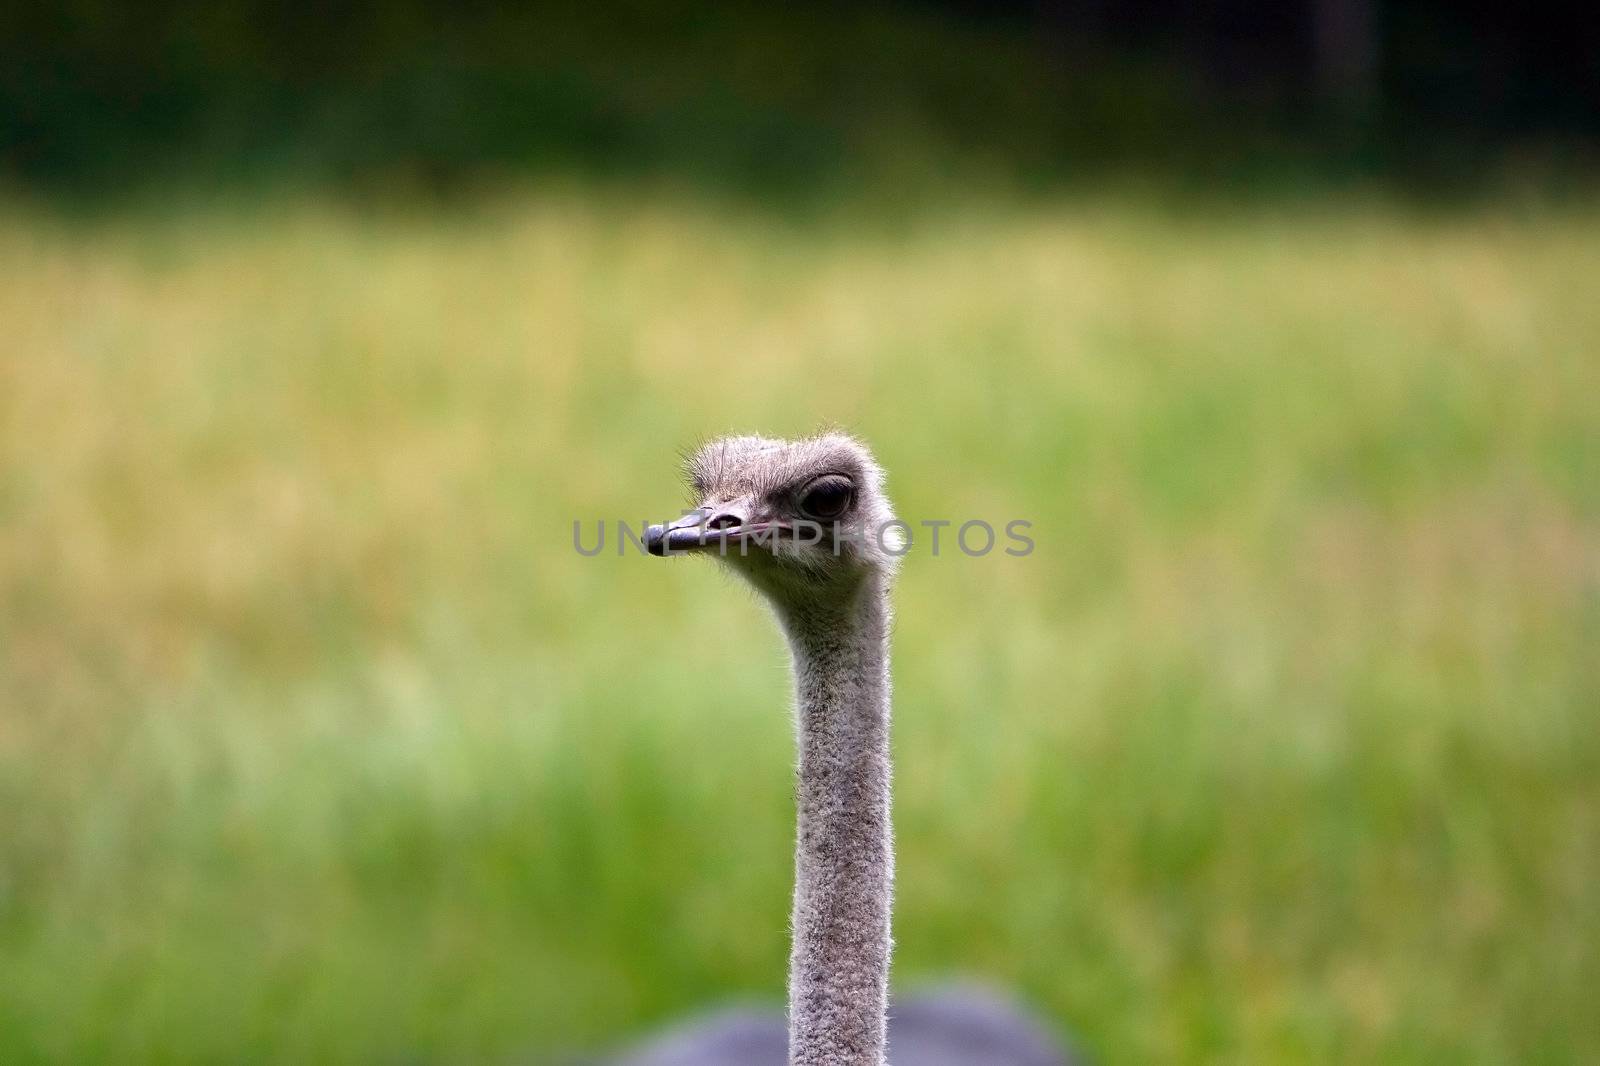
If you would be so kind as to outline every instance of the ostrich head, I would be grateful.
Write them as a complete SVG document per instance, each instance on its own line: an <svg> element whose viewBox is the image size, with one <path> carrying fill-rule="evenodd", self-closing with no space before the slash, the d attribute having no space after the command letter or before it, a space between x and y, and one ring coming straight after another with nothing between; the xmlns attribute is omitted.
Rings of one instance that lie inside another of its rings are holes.
<svg viewBox="0 0 1600 1066"><path fill-rule="evenodd" d="M863 444L839 433L792 441L749 436L724 438L701 447L685 464L695 507L678 520L648 529L645 545L653 555L710 554L736 570L783 611L794 609L805 612L848 601L866 577L892 574L903 544L903 533L882 490L883 473Z"/></svg>

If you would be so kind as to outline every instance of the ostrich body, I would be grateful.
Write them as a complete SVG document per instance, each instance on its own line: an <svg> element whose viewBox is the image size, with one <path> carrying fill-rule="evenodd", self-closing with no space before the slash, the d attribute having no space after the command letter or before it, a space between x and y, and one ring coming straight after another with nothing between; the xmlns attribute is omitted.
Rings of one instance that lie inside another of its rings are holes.
<svg viewBox="0 0 1600 1066"><path fill-rule="evenodd" d="M894 516L882 488L883 474L864 445L840 434L791 442L755 437L724 438L701 449L687 464L697 507L676 522L649 528L645 544L653 555L712 554L749 581L771 604L790 646L796 690L797 824L787 1027L776 1016L738 1010L683 1027L619 1060L625 1066L884 1066L887 1044L898 1066L1056 1066L1065 1061L1036 1028L1001 999L981 992L953 990L887 1008L893 856L890 817L888 595L899 552Z"/></svg>

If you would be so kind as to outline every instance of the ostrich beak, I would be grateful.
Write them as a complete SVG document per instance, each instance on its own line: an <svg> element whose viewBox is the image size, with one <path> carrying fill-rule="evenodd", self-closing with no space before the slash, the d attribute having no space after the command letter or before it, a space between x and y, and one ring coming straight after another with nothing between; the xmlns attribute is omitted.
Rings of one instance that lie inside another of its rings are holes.
<svg viewBox="0 0 1600 1066"><path fill-rule="evenodd" d="M673 553L692 551L705 546L710 532L706 525L709 515L702 509L696 509L668 523L647 526L644 542L647 552L652 555L663 556Z"/></svg>
<svg viewBox="0 0 1600 1066"><path fill-rule="evenodd" d="M669 523L647 526L643 545L649 554L659 556L714 550L726 553L729 544L738 545L747 538L775 531L780 527L774 522L752 522L748 510L737 503L709 508L696 509Z"/></svg>

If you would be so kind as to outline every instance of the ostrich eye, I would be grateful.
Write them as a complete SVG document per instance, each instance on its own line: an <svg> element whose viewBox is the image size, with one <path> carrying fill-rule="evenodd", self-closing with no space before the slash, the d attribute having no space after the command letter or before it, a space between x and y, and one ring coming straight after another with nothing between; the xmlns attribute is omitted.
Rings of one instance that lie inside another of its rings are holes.
<svg viewBox="0 0 1600 1066"><path fill-rule="evenodd" d="M834 520L843 515L853 501L854 487L850 479L841 475L824 475L808 483L799 493L799 508L807 517L820 520Z"/></svg>

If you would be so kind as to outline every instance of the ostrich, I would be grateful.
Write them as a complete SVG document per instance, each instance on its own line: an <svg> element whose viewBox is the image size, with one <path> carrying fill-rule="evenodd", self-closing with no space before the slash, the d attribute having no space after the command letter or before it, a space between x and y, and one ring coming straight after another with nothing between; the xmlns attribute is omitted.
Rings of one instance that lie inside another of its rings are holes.
<svg viewBox="0 0 1600 1066"><path fill-rule="evenodd" d="M866 447L845 435L832 434L792 442L739 436L707 444L687 464L697 507L676 522L650 527L644 542L651 555L712 554L731 567L768 599L792 649L798 750L797 828L787 1023L775 1013L734 1010L677 1028L616 1060L622 1066L883 1066L887 1049L897 1066L1060 1066L1067 1060L1039 1030L999 996L979 990L955 988L888 1006L892 864L889 734L888 594L899 551L892 511L882 489L883 474Z"/></svg>

